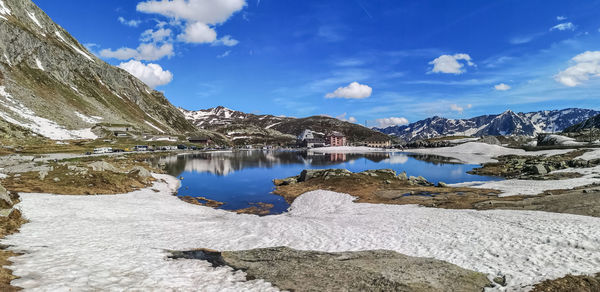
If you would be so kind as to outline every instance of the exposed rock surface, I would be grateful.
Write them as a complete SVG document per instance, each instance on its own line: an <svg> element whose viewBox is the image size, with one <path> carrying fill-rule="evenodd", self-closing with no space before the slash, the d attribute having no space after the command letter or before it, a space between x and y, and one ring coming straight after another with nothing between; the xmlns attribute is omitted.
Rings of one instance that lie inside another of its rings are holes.
<svg viewBox="0 0 600 292"><path fill-rule="evenodd" d="M568 275L562 278L551 280L547 280L534 286L531 292L561 292L565 291L590 292L596 292L600 291L600 273L594 275L582 275L576 276L572 275Z"/></svg>
<svg viewBox="0 0 600 292"><path fill-rule="evenodd" d="M0 23L0 105L0 117L5 120L20 124L39 134L55 138L75 138L82 134L73 131L92 127L98 123L128 124L141 131L155 132L182 133L195 130L194 126L159 92L152 89L126 71L108 64L96 57L61 27L53 22L49 17L30 0L3 0L3 4L7 9L1 14ZM56 131L46 131L50 128L70 131L58 135Z"/></svg>
<svg viewBox="0 0 600 292"><path fill-rule="evenodd" d="M172 253L174 258L182 258L208 260L215 266L227 265L234 269L244 271L247 275L247 279L263 279L282 289L292 291L481 291L486 287L492 285L485 274L467 270L446 262L434 259L411 257L391 251L377 250L373 251L343 252L332 253L312 251L302 251L284 247L269 248L240 251L231 251L219 252L204 250L198 250Z"/></svg>

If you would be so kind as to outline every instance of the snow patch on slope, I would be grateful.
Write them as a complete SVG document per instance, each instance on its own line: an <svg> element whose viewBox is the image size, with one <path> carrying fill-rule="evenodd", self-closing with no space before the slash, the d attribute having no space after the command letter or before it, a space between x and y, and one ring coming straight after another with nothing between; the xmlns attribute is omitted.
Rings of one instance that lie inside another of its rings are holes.
<svg viewBox="0 0 600 292"><path fill-rule="evenodd" d="M83 114L76 111L75 110L75 115L85 122L87 123L94 124L98 123L104 118L100 117L97 117L87 116Z"/></svg>
<svg viewBox="0 0 600 292"><path fill-rule="evenodd" d="M35 61L37 66L40 70L45 71L45 70L41 62L38 58L35 58Z"/></svg>
<svg viewBox="0 0 600 292"><path fill-rule="evenodd" d="M357 204L350 195L324 191L315 191L304 194L295 200L289 213L263 217L235 213L188 204L171 195L178 187L177 179L157 174L158 180L165 179L169 184L157 182L152 188L160 190L157 194L151 188L116 196L59 196L43 194L21 194L22 200L19 206L30 221L21 227L20 232L7 237L1 242L16 251L25 251L24 255L12 259L14 264L10 267L19 278L13 281L13 285L35 290L177 290L181 291L250 290L265 290L273 288L264 281L242 281L244 275L227 268L211 268L207 262L198 260L170 260L166 250L184 250L203 247L219 250L238 250L277 246L287 246L301 250L348 251L379 249L393 250L410 256L431 257L488 274L492 277L505 274L507 282L506 290L526 290L528 285L569 274L586 274L600 271L600 235L597 231L600 224L600 218L543 212L502 210L486 211L434 209L409 205Z"/></svg>
<svg viewBox="0 0 600 292"><path fill-rule="evenodd" d="M43 29L44 28L37 18L36 17L34 13L27 11L27 14L30 19L39 27Z"/></svg>
<svg viewBox="0 0 600 292"><path fill-rule="evenodd" d="M80 54L90 61L95 62L93 58L88 54L83 51L74 45L73 45L64 38L59 31L55 31L56 36L62 41L68 45L76 52Z"/></svg>
<svg viewBox="0 0 600 292"><path fill-rule="evenodd" d="M147 121L145 121L145 123L155 129L161 133L164 133L164 131L153 124Z"/></svg>
<svg viewBox="0 0 600 292"><path fill-rule="evenodd" d="M21 120L25 122L15 119L6 112L0 111L0 117L9 122L29 129L36 133L51 139L56 140L83 139L96 139L97 137L91 130L90 128L86 128L77 130L68 130L51 120L37 116L34 112L21 103L14 100L6 91L5 86L0 86L0 96L4 97L4 101L0 99L0 108L4 107L17 116Z"/></svg>
<svg viewBox="0 0 600 292"><path fill-rule="evenodd" d="M0 0L0 14L6 15L10 15L11 14L11 10L6 6L2 0ZM5 17L4 19L6 19Z"/></svg>

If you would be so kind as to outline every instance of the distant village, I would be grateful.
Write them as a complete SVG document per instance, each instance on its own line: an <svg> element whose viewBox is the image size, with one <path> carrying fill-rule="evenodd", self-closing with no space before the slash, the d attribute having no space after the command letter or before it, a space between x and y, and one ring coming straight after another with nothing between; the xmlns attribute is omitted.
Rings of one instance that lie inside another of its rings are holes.
<svg viewBox="0 0 600 292"><path fill-rule="evenodd" d="M98 154L118 152L170 151L183 150L204 150L227 149L233 149L233 147L218 145L209 137L198 136L180 137L160 134L140 132L128 125L99 125L98 130L104 132L106 139L103 141L109 143L124 139L130 139L136 141L145 141L147 145L137 145L122 149L110 147L101 147L95 148L93 152L88 154ZM313 131L309 129L305 129L301 134L297 136L295 144L281 145L254 144L242 145L237 146L238 149L271 149L284 147L287 148L309 148L330 147L353 146L363 146L375 148L391 148L393 144L391 139L381 138L374 138L359 142L349 142L347 137L343 133L335 131L324 133Z"/></svg>

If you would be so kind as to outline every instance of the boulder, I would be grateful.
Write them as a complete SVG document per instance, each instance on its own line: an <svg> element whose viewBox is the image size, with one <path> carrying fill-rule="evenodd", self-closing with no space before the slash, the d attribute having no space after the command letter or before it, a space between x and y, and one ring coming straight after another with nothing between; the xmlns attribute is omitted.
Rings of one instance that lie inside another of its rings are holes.
<svg viewBox="0 0 600 292"><path fill-rule="evenodd" d="M146 178L152 177L152 173L145 168L141 166L134 166L130 171L130 173L136 173L137 171L137 174L139 177Z"/></svg>
<svg viewBox="0 0 600 292"><path fill-rule="evenodd" d="M230 251L220 252L208 250L197 250L178 252L172 252L171 258L178 258L206 260L215 267L225 266L244 271L248 279L264 279L282 290L297 291L415 291L419 292L430 291L480 291L492 285L485 274L465 269L450 263L430 258L411 257L391 251L381 250L331 253L327 252L295 250L287 247L268 248L239 251Z"/></svg>
<svg viewBox="0 0 600 292"><path fill-rule="evenodd" d="M117 173L119 171L116 167L109 163L102 161L98 161L94 162L87 165L93 169L91 170L98 171L109 171Z"/></svg>
<svg viewBox="0 0 600 292"><path fill-rule="evenodd" d="M12 207L14 203L13 202L7 190L1 185L0 186L0 209L7 209Z"/></svg>

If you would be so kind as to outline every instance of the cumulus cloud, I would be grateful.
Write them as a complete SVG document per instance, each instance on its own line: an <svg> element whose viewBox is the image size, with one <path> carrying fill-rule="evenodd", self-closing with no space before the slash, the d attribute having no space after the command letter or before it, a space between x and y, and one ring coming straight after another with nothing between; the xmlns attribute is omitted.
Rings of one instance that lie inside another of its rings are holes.
<svg viewBox="0 0 600 292"><path fill-rule="evenodd" d="M464 112L465 108L468 109L472 108L472 106L473 105L469 104L464 107L460 106L456 104L451 104L450 106L450 110L458 112L460 114L462 114Z"/></svg>
<svg viewBox="0 0 600 292"><path fill-rule="evenodd" d="M118 17L118 20L121 24L132 27L138 27L141 23L143 21L137 20L126 20L126 19L122 17Z"/></svg>
<svg viewBox="0 0 600 292"><path fill-rule="evenodd" d="M333 92L326 94L325 98L338 98L357 99L361 99L370 97L372 93L372 88L367 85L360 84L357 82L353 82L345 87L340 87Z"/></svg>
<svg viewBox="0 0 600 292"><path fill-rule="evenodd" d="M116 50L106 49L100 51L100 56L107 58L112 58L120 60L127 60L132 59L150 61L155 61L163 58L164 57L170 57L174 55L173 49L173 45L169 43L166 43L160 46L153 43L141 43L137 49L127 48L121 48Z"/></svg>
<svg viewBox="0 0 600 292"><path fill-rule="evenodd" d="M131 61L124 63L119 64L118 67L123 69L133 75L152 88L163 85L167 84L172 81L173 77L172 73L168 70L164 70L160 65L151 63L147 64L135 60L131 60Z"/></svg>
<svg viewBox="0 0 600 292"><path fill-rule="evenodd" d="M564 31L569 30L574 31L576 27L575 26L573 23L569 22L564 22L566 23L561 23L554 26L549 30L551 31L555 30Z"/></svg>
<svg viewBox="0 0 600 292"><path fill-rule="evenodd" d="M500 91L506 91L511 89L511 86L508 85L504 83L499 83L501 84L498 84L494 86L495 90Z"/></svg>
<svg viewBox="0 0 600 292"><path fill-rule="evenodd" d="M178 36L178 40L189 43L210 43L215 41L217 37L217 32L206 24L201 22L194 22L188 24L185 28L184 32Z"/></svg>
<svg viewBox="0 0 600 292"><path fill-rule="evenodd" d="M357 119L355 117L351 116L347 118L346 119L347 113L343 113L335 118L344 121L346 121L352 123L356 123L357 121Z"/></svg>
<svg viewBox="0 0 600 292"><path fill-rule="evenodd" d="M178 36L178 40L189 43L210 43L217 40L217 33L213 27L224 22L231 16L246 6L246 0L150 0L143 2L137 4L137 10L144 13L157 14L176 20L183 20L185 23L185 30Z"/></svg>
<svg viewBox="0 0 600 292"><path fill-rule="evenodd" d="M434 66L430 72L431 73L461 74L466 71L464 64L466 64L469 66L475 66L471 58L468 54L460 53L462 54L448 55L442 55L428 63Z"/></svg>
<svg viewBox="0 0 600 292"><path fill-rule="evenodd" d="M574 65L560 72L554 77L556 81L570 87L574 87L579 85L593 77L600 77L600 51L587 51L572 58L571 61L575 63Z"/></svg>
<svg viewBox="0 0 600 292"><path fill-rule="evenodd" d="M172 33L171 29L160 28L156 30L150 29L147 30L142 33L140 38L142 42L153 42L155 43L168 41L171 37Z"/></svg>
<svg viewBox="0 0 600 292"><path fill-rule="evenodd" d="M392 126L402 125L406 125L410 123L409 122L406 118L402 117L391 117L387 118L377 119L374 121L377 123L377 127L380 128L386 128Z"/></svg>

